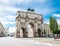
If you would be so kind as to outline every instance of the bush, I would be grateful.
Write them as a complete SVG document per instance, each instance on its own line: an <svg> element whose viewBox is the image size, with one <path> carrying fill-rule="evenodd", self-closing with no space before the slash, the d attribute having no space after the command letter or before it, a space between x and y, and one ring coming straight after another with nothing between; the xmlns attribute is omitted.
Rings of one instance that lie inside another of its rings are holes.
<svg viewBox="0 0 60 46"><path fill-rule="evenodd" d="M57 33L60 34L60 30L59 29Z"/></svg>
<svg viewBox="0 0 60 46"><path fill-rule="evenodd" d="M56 30L52 33L56 34L60 34L60 30Z"/></svg>

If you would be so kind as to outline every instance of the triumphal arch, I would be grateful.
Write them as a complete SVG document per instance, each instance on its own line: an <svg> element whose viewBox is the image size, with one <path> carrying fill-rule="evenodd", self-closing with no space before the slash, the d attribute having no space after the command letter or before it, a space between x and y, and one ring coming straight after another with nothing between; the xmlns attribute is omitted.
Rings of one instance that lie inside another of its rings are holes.
<svg viewBox="0 0 60 46"><path fill-rule="evenodd" d="M36 12L32 9L27 9L27 11L17 11L16 15L17 13L16 18L16 31L15 36L19 38L22 37L20 38L25 37L41 37L43 34L43 25L42 27L43 23L43 18L42 14L40 14L34 13Z"/></svg>

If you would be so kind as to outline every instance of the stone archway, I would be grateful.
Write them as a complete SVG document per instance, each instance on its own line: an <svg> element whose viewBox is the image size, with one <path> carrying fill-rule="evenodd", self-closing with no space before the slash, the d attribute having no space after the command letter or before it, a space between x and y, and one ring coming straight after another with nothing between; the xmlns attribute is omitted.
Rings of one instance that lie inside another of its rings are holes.
<svg viewBox="0 0 60 46"><path fill-rule="evenodd" d="M41 37L41 29L38 29L38 37Z"/></svg>
<svg viewBox="0 0 60 46"><path fill-rule="evenodd" d="M22 30L23 37L27 37L26 32L26 28L21 28Z"/></svg>
<svg viewBox="0 0 60 46"><path fill-rule="evenodd" d="M28 28L28 37L34 37L33 28L34 27L33 23L29 23Z"/></svg>

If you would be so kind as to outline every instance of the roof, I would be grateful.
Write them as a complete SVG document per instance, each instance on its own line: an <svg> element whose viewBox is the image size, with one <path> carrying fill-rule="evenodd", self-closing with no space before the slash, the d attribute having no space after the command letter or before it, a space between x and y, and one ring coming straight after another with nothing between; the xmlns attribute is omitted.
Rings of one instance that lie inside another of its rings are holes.
<svg viewBox="0 0 60 46"><path fill-rule="evenodd" d="M3 29L1 28L5 29L4 28L2 24L0 21L0 29Z"/></svg>

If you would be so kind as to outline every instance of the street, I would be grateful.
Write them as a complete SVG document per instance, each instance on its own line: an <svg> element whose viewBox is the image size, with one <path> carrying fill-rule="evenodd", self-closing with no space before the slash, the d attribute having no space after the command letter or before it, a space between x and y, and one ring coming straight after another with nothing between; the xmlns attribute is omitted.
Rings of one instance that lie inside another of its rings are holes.
<svg viewBox="0 0 60 46"><path fill-rule="evenodd" d="M53 44L47 43L37 42L33 40L29 40L28 37L26 41L26 39L19 38L9 37L3 37L1 38L0 39L0 46L60 46L59 44Z"/></svg>

